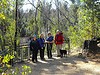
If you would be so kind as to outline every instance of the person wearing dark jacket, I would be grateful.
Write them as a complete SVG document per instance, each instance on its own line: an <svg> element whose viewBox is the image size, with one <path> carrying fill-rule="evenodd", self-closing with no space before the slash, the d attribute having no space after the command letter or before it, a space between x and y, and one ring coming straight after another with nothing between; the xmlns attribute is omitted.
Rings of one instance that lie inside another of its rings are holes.
<svg viewBox="0 0 100 75"><path fill-rule="evenodd" d="M53 40L54 38L51 34L51 32L48 32L48 36L46 40L47 42L47 54L48 58L52 58L52 52Z"/></svg>
<svg viewBox="0 0 100 75"><path fill-rule="evenodd" d="M37 57L39 46L38 40L36 39L36 35L34 35L33 38L30 43L30 49L32 52L32 62L37 62Z"/></svg>
<svg viewBox="0 0 100 75"><path fill-rule="evenodd" d="M44 56L45 44L44 46L45 41L44 36L41 32L40 37L38 40L40 48L40 56L41 60L45 60Z"/></svg>

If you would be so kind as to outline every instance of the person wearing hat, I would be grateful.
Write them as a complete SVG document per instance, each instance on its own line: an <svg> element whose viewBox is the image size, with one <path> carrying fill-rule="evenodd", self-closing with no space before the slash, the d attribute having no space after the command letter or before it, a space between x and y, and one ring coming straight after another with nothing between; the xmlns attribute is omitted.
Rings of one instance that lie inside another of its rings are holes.
<svg viewBox="0 0 100 75"><path fill-rule="evenodd" d="M41 60L45 60L44 56L45 44L44 34L42 33L41 32L40 37L38 40L40 48L40 58Z"/></svg>
<svg viewBox="0 0 100 75"><path fill-rule="evenodd" d="M52 49L54 37L51 35L51 32L48 32L48 36L46 40L47 42L47 54L48 58L52 58Z"/></svg>
<svg viewBox="0 0 100 75"><path fill-rule="evenodd" d="M39 44L35 34L34 34L32 39L30 43L30 49L32 52L32 62L35 62L33 63L37 62L37 58L39 46Z"/></svg>
<svg viewBox="0 0 100 75"><path fill-rule="evenodd" d="M64 41L63 33L58 30L57 31L55 36L55 40L54 41L56 45L57 49L57 57L60 57L61 56L60 51L61 48L62 50L62 45Z"/></svg>

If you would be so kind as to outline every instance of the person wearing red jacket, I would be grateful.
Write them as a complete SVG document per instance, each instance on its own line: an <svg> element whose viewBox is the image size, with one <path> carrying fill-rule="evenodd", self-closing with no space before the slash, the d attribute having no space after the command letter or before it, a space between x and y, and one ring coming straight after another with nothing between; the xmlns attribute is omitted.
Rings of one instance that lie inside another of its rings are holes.
<svg viewBox="0 0 100 75"><path fill-rule="evenodd" d="M64 41L63 33L58 30L57 31L57 32L55 36L55 42L57 49L57 57L60 57L61 56L60 51L61 48L62 50L62 45Z"/></svg>

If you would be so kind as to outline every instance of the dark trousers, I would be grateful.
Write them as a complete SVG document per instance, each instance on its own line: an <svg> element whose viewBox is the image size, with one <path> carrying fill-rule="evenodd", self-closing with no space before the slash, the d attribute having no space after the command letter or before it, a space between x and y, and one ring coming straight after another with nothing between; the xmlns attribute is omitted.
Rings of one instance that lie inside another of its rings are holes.
<svg viewBox="0 0 100 75"><path fill-rule="evenodd" d="M43 59L44 59L44 53L45 47L44 47L40 49L40 58Z"/></svg>
<svg viewBox="0 0 100 75"><path fill-rule="evenodd" d="M52 46L53 44L52 43L48 43L47 46L47 54L48 58L52 58Z"/></svg>
<svg viewBox="0 0 100 75"><path fill-rule="evenodd" d="M37 63L37 60L38 50L33 50L32 53L32 59L33 63L35 60Z"/></svg>

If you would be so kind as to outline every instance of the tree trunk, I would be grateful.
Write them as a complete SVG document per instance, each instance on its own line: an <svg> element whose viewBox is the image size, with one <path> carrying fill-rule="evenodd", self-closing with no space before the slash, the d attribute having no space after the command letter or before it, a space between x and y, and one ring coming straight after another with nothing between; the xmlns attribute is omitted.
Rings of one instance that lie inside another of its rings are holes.
<svg viewBox="0 0 100 75"><path fill-rule="evenodd" d="M94 19L95 12L94 14L94 0L93 2L92 5L93 3L92 10L92 38L96 36L96 32L95 34L96 31L95 28L96 30L95 26Z"/></svg>
<svg viewBox="0 0 100 75"><path fill-rule="evenodd" d="M57 11L58 23L58 30L60 28L59 21L59 1L57 0Z"/></svg>
<svg viewBox="0 0 100 75"><path fill-rule="evenodd" d="M35 17L35 25L34 30L35 34L38 34L38 29L37 18L37 11L38 7L36 8Z"/></svg>
<svg viewBox="0 0 100 75"><path fill-rule="evenodd" d="M17 48L17 32L18 20L17 18L18 14L17 12L18 8L18 0L16 0L16 9L15 22L15 30L14 43L14 49L16 52Z"/></svg>

